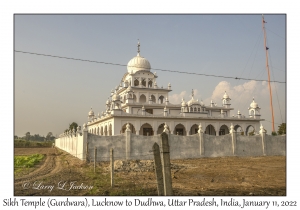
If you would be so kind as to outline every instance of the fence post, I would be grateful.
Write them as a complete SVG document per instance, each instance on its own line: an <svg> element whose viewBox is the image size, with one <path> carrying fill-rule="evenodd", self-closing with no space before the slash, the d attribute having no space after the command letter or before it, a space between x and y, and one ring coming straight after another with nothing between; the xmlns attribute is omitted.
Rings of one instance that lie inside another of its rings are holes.
<svg viewBox="0 0 300 210"><path fill-rule="evenodd" d="M165 196L169 196L173 195L172 184L171 176L170 159L170 154L169 149L170 151L168 140L168 134L164 132L161 134L161 138L162 152L161 150L162 156L162 166L163 172L164 190L164 194Z"/></svg>
<svg viewBox="0 0 300 210"><path fill-rule="evenodd" d="M94 174L96 172L96 168L97 156L97 148L95 145L94 150Z"/></svg>
<svg viewBox="0 0 300 210"><path fill-rule="evenodd" d="M89 143L87 141L86 146L86 162L89 163L90 163L89 152L89 148L88 150L89 145L88 147Z"/></svg>
<svg viewBox="0 0 300 210"><path fill-rule="evenodd" d="M126 129L125 134L126 132L126 160L129 160L130 158L130 153L131 151L130 152L131 147L130 149L131 134L130 125L127 121Z"/></svg>
<svg viewBox="0 0 300 210"><path fill-rule="evenodd" d="M114 159L113 152L113 148L111 148L110 151L110 159L111 173L111 187L114 187Z"/></svg>
<svg viewBox="0 0 300 210"><path fill-rule="evenodd" d="M198 131L200 143L200 156L204 156L204 137L203 133L204 134L203 132L201 122L198 127Z"/></svg>
<svg viewBox="0 0 300 210"><path fill-rule="evenodd" d="M160 153L159 145L155 142L152 148L154 157L154 163L156 178L157 182L158 196L159 196L163 195L164 191L163 177L162 170L161 160Z"/></svg>
<svg viewBox="0 0 300 210"><path fill-rule="evenodd" d="M82 158L84 161L84 157L87 163L89 159L88 156L88 131L87 126L84 122L83 127L83 141L82 154ZM84 145L86 145L86 148L84 148Z"/></svg>
<svg viewBox="0 0 300 210"><path fill-rule="evenodd" d="M236 155L236 139L237 135L236 137L237 134L235 130L234 129L233 125L231 123L230 129L230 133L232 137L232 147L233 155Z"/></svg>
<svg viewBox="0 0 300 210"><path fill-rule="evenodd" d="M266 131L265 131L263 126L262 125L261 123L259 134L260 133L261 134L262 142L262 152L265 157L266 153L266 138L265 140Z"/></svg>

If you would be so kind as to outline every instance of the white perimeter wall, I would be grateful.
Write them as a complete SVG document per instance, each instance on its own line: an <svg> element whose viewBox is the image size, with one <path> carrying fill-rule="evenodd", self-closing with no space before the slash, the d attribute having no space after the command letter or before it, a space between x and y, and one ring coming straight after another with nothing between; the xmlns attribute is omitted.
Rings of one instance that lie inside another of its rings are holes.
<svg viewBox="0 0 300 210"><path fill-rule="evenodd" d="M264 142L261 135L249 136L236 135L236 143L234 143L232 134L229 134L221 136L215 136L203 134L203 144L204 150L202 154L200 154L200 138L199 134L187 136L181 136L169 134L169 140L171 159L197 158L202 157L238 156L260 156L267 155L271 156L276 155L286 155L286 136L273 136L265 135ZM92 161L94 158L94 148L97 147L97 161L108 161L110 156L110 148L114 148L114 153L115 159L153 159L152 146L156 142L161 146L161 139L160 135L150 136L144 136L136 135L130 132L114 136L100 136L84 132L82 136L66 136L55 140L55 146L81 159L85 159L86 142L88 142L88 153ZM235 155L233 151L234 144L236 144ZM84 140L86 135L87 141ZM263 144L265 149L263 150Z"/></svg>

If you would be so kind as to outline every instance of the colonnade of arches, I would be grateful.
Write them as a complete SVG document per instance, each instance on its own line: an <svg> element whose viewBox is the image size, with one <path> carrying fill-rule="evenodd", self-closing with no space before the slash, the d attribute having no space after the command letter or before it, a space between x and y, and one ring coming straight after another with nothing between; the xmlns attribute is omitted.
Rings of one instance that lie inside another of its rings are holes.
<svg viewBox="0 0 300 210"><path fill-rule="evenodd" d="M112 136L112 124L110 124L108 125L103 126L92 128L91 128L88 130L90 134L91 133L96 135L107 136Z"/></svg>
<svg viewBox="0 0 300 210"><path fill-rule="evenodd" d="M140 135L149 136L160 134L162 133L164 129L165 123L160 124L157 128L157 132L155 133L152 126L148 123L143 123L138 131L138 132L133 124L129 123L130 127L129 127L132 133ZM171 132L172 134L185 136L188 135L193 135L198 133L198 124L193 124L188 131L185 126L179 122ZM89 129L89 133L95 134L96 135L107 136L111 136L112 134L112 124L107 125L94 128ZM255 129L252 125L247 126L245 132L240 125L234 125L234 130L238 133L242 135L254 135ZM204 132L205 134L212 135L217 135L217 131L213 125L210 124L205 127ZM230 132L230 128L226 125L222 125L219 130L218 133L219 136L229 134ZM125 132L127 123L122 126L120 133L124 133Z"/></svg>
<svg viewBox="0 0 300 210"><path fill-rule="evenodd" d="M147 136L150 136L160 134L163 132L165 123L160 124L157 128L156 134L152 126L148 123L144 123L140 128L137 134L136 129L133 124L129 123L131 132L135 134ZM198 133L198 124L193 124L188 131L183 124L179 123L175 127L171 132L172 134L185 136L188 135L193 135ZM217 131L213 125L210 124L205 127L204 132L205 134L212 135L217 135ZM226 125L222 125L219 130L218 133L219 136L229 134L230 132L230 128ZM255 130L252 125L251 125L246 128L246 132L245 135L251 135L251 131L253 134ZM241 126L239 125L234 126L234 130L242 135L244 135L244 131L243 131ZM121 133L124 133L126 129L126 124L124 124L121 130Z"/></svg>
<svg viewBox="0 0 300 210"><path fill-rule="evenodd" d="M156 103L161 104L165 103L165 97L162 95L161 95L156 99L157 98L153 95L150 96L153 103ZM139 103L146 103L148 101L145 94L141 94L139 97ZM134 93L133 95L133 101L136 102L137 102L137 97ZM124 98L125 100L125 97Z"/></svg>

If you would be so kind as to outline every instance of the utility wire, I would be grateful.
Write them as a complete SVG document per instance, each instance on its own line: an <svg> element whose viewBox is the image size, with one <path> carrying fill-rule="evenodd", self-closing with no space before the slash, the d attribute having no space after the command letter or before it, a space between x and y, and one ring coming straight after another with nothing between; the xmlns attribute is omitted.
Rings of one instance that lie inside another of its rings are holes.
<svg viewBox="0 0 300 210"><path fill-rule="evenodd" d="M37 53L22 51L15 50L15 52L29 54L43 56L52 57L56 58L74 60L88 62L104 64L109 65L123 66L127 66L128 65L122 64L112 63L100 61L96 61L84 59L73 58L60 56L52 55ZM205 74L190 72L177 71L173 70L159 69L152 68L152 70L156 70L170 72L178 73L195 75L204 76L216 77L223 78L231 79L246 80L264 81L268 81L266 80L262 80L243 78L234 77L217 75L213 75ZM272 81L270 82L281 83L285 83L287 82L277 81Z"/></svg>

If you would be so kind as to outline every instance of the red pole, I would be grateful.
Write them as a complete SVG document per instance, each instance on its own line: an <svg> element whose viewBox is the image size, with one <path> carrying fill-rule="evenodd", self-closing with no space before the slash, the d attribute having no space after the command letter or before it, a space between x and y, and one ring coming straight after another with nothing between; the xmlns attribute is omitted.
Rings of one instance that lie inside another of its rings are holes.
<svg viewBox="0 0 300 210"><path fill-rule="evenodd" d="M268 74L268 84L270 96L270 105L272 117L272 132L275 132L274 121L274 115L272 101L272 93L270 81L270 72L268 62L268 50L266 44L266 33L264 23L265 23L263 14L262 17L262 25L264 33L264 44L266 55L266 67Z"/></svg>

